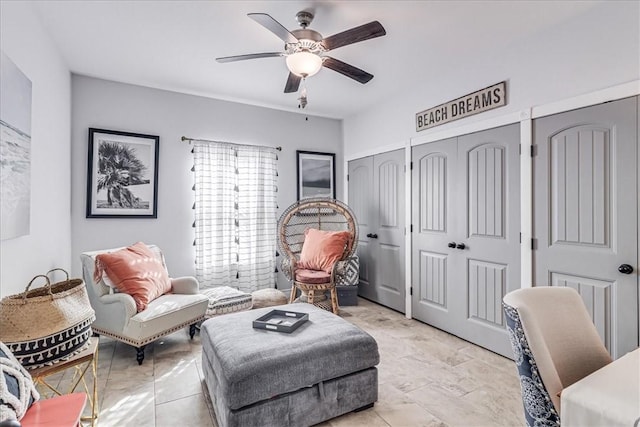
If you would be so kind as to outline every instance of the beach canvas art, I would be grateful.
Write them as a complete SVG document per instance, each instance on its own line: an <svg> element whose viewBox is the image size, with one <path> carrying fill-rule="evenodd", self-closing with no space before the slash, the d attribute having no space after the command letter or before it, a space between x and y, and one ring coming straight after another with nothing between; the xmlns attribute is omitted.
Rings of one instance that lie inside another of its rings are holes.
<svg viewBox="0 0 640 427"><path fill-rule="evenodd" d="M0 240L6 240L29 234L30 230L31 165L31 121L32 97L32 84L29 79L4 52L1 52L0 71Z"/></svg>
<svg viewBox="0 0 640 427"><path fill-rule="evenodd" d="M324 153L305 151L297 151L297 162L298 200L313 197L322 197L335 198L336 193L335 188L335 153Z"/></svg>

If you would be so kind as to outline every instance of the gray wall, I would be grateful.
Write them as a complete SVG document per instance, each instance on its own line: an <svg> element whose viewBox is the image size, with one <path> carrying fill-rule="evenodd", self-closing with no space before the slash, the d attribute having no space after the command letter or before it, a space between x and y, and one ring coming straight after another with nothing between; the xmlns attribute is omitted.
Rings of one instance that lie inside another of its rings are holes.
<svg viewBox="0 0 640 427"><path fill-rule="evenodd" d="M81 274L79 254L84 251L124 246L139 241L157 244L164 250L171 276L194 275L194 266L192 192L193 176L190 170L193 164L190 144L180 141L180 136L282 147L279 157L279 184L278 201L281 212L296 200L296 150L336 152L337 195L342 197L342 121L314 117L293 113L108 81L82 76L72 75L72 166L71 170L72 218L72 264L74 274ZM86 219L86 201L88 134L89 127L156 135L160 136L157 219ZM279 280L280 287L289 286Z"/></svg>
<svg viewBox="0 0 640 427"><path fill-rule="evenodd" d="M70 268L71 259L70 188L70 136L71 82L69 70L44 29L31 3L1 1L0 6L0 36L1 48L32 82L31 151L31 207L29 235L0 242L0 297L15 294L23 291L32 277L46 272L53 267Z"/></svg>

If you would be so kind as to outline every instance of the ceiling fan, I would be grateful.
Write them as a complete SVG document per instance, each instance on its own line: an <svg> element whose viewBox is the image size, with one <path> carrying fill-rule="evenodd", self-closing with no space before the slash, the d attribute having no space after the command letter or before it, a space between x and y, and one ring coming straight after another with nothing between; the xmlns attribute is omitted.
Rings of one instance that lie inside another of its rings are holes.
<svg viewBox="0 0 640 427"><path fill-rule="evenodd" d="M306 11L296 13L296 18L301 28L290 31L269 15L265 13L249 13L249 17L273 33L285 42L284 52L269 52L216 58L217 62L223 63L243 60L273 57L285 57L288 68L290 72L284 89L285 93L297 92L302 80L317 73L324 66L364 84L372 79L374 75L325 54L330 51L340 47L385 35L386 31L377 20L333 35L325 38L318 32L308 28L314 17L313 13Z"/></svg>

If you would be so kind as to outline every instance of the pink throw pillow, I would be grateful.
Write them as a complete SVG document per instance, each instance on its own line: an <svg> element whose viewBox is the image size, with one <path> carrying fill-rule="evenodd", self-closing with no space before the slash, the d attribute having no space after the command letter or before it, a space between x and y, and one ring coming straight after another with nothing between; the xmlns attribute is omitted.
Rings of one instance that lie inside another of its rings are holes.
<svg viewBox="0 0 640 427"><path fill-rule="evenodd" d="M334 263L340 260L349 241L351 234L347 231L332 232L334 231L324 231L311 228L305 231L305 238L297 267L314 270L321 270L331 274Z"/></svg>
<svg viewBox="0 0 640 427"><path fill-rule="evenodd" d="M138 242L133 245L113 252L96 255L96 266L94 274L94 281L99 281L105 272L119 291L129 294L134 298L138 312L143 311L151 301L171 290L171 282L167 272L161 260L142 242Z"/></svg>

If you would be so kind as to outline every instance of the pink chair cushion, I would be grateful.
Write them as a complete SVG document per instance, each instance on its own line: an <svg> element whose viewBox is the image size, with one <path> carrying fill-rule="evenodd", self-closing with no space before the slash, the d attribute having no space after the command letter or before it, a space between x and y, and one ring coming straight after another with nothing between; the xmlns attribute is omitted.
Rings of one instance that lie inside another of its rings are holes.
<svg viewBox="0 0 640 427"><path fill-rule="evenodd" d="M74 393L37 401L28 409L25 415L20 421L22 427L74 427L79 425L80 419L87 400L86 393Z"/></svg>
<svg viewBox="0 0 640 427"><path fill-rule="evenodd" d="M295 280L307 284L324 284L330 282L330 274L320 270L297 269L295 273Z"/></svg>

